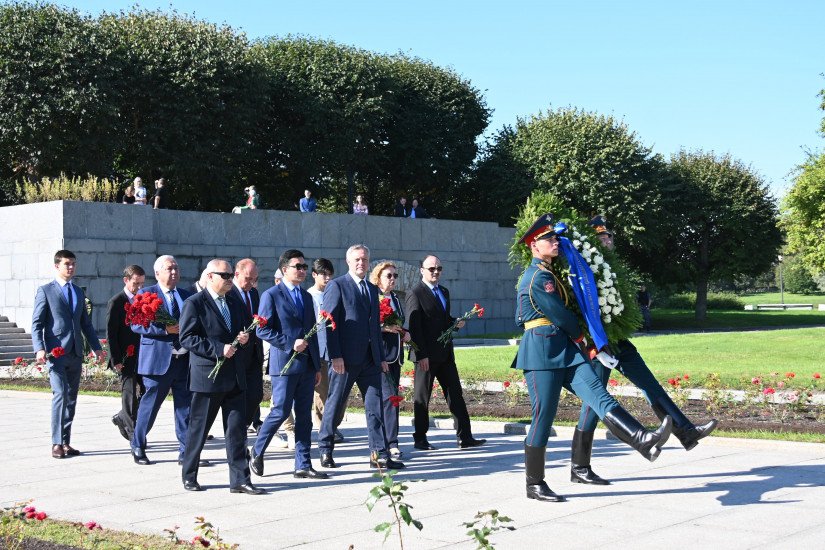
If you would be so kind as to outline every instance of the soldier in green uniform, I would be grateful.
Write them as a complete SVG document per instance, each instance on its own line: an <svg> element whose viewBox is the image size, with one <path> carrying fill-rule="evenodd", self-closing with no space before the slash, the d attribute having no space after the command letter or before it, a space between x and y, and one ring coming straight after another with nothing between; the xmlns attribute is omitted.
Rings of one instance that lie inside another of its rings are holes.
<svg viewBox="0 0 825 550"><path fill-rule="evenodd" d="M550 269L551 262L560 252L551 214L545 214L539 218L520 240L530 248L533 258L520 280L517 298L516 322L525 329L514 367L523 370L531 402L532 422L525 441L526 494L528 498L544 501L561 502L565 498L554 493L544 481L546 445L557 409L560 392L563 386L573 392L588 404L618 438L631 446L652 462L657 458L671 431L671 419L667 416L655 432L648 431L608 393L581 350L586 344L576 317L566 306L568 299L563 286Z"/></svg>
<svg viewBox="0 0 825 550"><path fill-rule="evenodd" d="M696 446L699 440L710 434L716 428L717 422L714 418L704 424L697 426L688 418L671 399L656 379L635 347L629 340L621 340L614 347L619 365L615 368L626 377L643 392L658 418L671 417L673 422L673 433L680 441L686 450L690 450ZM598 418L591 407L585 403L582 407L579 422L574 432L571 453L571 481L586 484L605 485L610 483L593 472L591 465L592 444ZM613 236L608 229L603 216L595 216L590 222L604 247L611 251L614 247ZM593 362L594 369L605 387L610 376L610 369L602 363Z"/></svg>

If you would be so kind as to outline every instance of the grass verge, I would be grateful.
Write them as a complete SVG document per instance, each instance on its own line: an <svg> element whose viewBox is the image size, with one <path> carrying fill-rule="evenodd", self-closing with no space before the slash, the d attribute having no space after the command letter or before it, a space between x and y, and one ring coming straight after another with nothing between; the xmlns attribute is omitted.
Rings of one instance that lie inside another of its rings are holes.
<svg viewBox="0 0 825 550"><path fill-rule="evenodd" d="M18 544L21 539L34 539L46 541L71 547L86 548L92 548L98 550L149 549L156 550L179 549L179 546L160 536L139 534L130 532L106 529L98 529L90 530L82 524L73 522L48 519L41 521L12 519L0 527L0 544L5 548L17 548L22 547Z"/></svg>

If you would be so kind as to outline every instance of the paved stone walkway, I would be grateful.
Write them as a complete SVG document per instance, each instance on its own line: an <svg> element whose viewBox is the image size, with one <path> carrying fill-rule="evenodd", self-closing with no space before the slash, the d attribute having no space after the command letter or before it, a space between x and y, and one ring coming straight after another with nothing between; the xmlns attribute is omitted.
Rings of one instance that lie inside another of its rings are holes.
<svg viewBox="0 0 825 550"><path fill-rule="evenodd" d="M537 503L524 498L522 435L506 435L500 423L475 423L474 432L490 441L484 448L457 450L452 430L433 428L430 439L439 451L414 452L408 420L402 430L402 445L408 467L398 478L428 480L409 484L406 499L425 528L420 532L404 526L405 548L474 548L461 524L472 519L477 511L495 509L513 518L517 531L495 533L491 539L498 549L581 548L637 549L686 548L822 548L825 544L825 445L709 438L688 454L673 440L656 463L648 463L623 444L599 436L594 452L595 471L615 482L609 487L589 487L570 483L567 474L571 428L560 428L548 447L548 484L570 500L562 504ZM164 528L180 524L182 536L192 537L193 518L201 514L218 527L227 541L239 543L242 549L305 548L334 549L399 548L396 536L382 545L382 536L372 531L374 525L391 519L391 511L382 504L369 513L363 503L376 482L366 464L366 436L363 417L350 415L342 427L347 441L336 450L335 459L343 465L330 481L310 482L293 479L291 452L268 451L265 477L253 481L271 493L257 497L229 494L227 470L219 430L203 455L217 464L201 470L200 481L208 490L193 494L182 490L174 440L171 405L167 401L150 436L149 456L158 463L145 468L132 463L127 445L110 421L120 400L104 397L80 396L73 443L84 455L59 461L50 458L49 427L50 394L0 391L0 505L33 498L37 507L57 518L99 522L105 527L160 534Z"/></svg>

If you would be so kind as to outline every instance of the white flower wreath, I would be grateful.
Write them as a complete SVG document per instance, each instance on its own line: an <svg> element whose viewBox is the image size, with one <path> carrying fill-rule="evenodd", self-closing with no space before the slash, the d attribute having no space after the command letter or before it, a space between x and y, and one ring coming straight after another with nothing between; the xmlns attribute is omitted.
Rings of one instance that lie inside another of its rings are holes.
<svg viewBox="0 0 825 550"><path fill-rule="evenodd" d="M608 324L612 321L612 316L621 314L625 307L618 291L614 283L617 277L596 247L589 244L584 236L572 228L572 244L586 261L594 276L598 290L598 299L603 323Z"/></svg>

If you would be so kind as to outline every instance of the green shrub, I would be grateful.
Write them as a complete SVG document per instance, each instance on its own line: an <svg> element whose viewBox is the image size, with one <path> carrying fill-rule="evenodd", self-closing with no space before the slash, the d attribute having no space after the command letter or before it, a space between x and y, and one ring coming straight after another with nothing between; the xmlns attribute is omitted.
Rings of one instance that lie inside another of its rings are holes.
<svg viewBox="0 0 825 550"><path fill-rule="evenodd" d="M100 179L90 175L85 178L75 177L69 178L62 172L59 177L53 178L44 177L40 181L36 182L26 179L21 183L17 185L17 192L19 203L30 203L65 200L108 202L115 202L118 190L117 184L107 179Z"/></svg>
<svg viewBox="0 0 825 550"><path fill-rule="evenodd" d="M786 256L782 266L782 276L784 283L784 288L786 292L805 295L815 293L819 290L817 283L807 268L798 256ZM779 280L778 266L776 279Z"/></svg>
<svg viewBox="0 0 825 550"><path fill-rule="evenodd" d="M695 310L696 301L696 297L695 293L680 293L661 298L654 300L654 306L667 309L690 310ZM707 300L707 310L743 310L745 303L739 297L731 293L709 293Z"/></svg>

